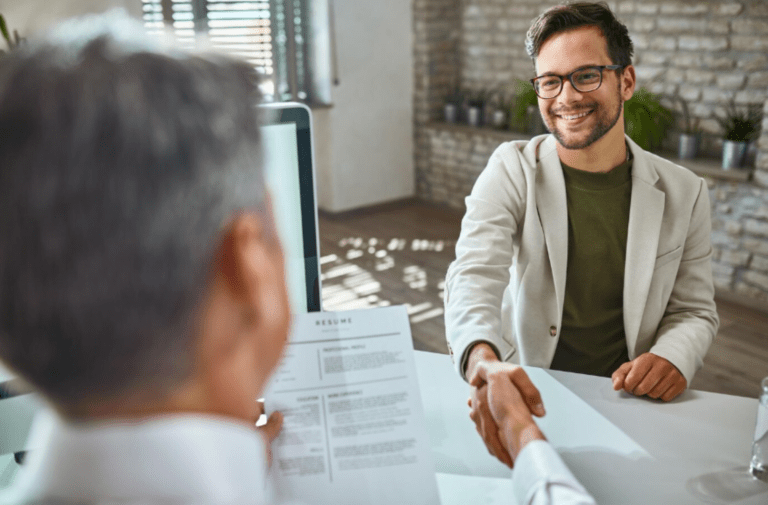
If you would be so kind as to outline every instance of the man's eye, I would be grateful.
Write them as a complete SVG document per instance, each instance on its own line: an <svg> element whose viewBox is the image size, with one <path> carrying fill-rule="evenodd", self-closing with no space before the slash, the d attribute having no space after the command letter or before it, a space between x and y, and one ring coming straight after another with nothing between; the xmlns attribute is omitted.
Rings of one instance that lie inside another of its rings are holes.
<svg viewBox="0 0 768 505"><path fill-rule="evenodd" d="M588 70L575 75L575 79L580 83L591 83L596 82L599 78L599 73L592 70Z"/></svg>
<svg viewBox="0 0 768 505"><path fill-rule="evenodd" d="M559 78L558 78L552 77L554 78L546 78L539 80L541 88L546 89L552 89L557 87L561 84Z"/></svg>

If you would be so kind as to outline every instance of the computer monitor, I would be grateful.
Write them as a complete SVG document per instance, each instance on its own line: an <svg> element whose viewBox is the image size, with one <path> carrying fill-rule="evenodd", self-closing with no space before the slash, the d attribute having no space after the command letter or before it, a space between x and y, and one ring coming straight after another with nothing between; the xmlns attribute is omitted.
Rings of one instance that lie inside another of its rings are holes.
<svg viewBox="0 0 768 505"><path fill-rule="evenodd" d="M293 313L321 311L318 228L311 128L311 114L308 107L297 103L259 104L264 162L265 179L271 194L273 211L284 252L286 269L286 277Z"/></svg>

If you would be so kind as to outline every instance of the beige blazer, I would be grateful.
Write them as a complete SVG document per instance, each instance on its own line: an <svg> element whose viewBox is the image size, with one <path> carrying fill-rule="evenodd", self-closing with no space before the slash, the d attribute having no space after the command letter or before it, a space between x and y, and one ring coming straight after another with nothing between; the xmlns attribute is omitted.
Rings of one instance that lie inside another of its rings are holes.
<svg viewBox="0 0 768 505"><path fill-rule="evenodd" d="M506 142L496 149L466 200L467 209L456 249L456 259L448 268L445 290L445 319L448 344L459 372L463 376L468 350L477 342L488 342L504 361L548 368L554 355L560 333L566 277L568 232L565 183L553 136L544 134L527 141ZM705 181L688 170L645 151L626 138L634 159L623 296L624 302L624 326L630 360L648 351L666 358L678 368L690 385L717 331L719 321L715 305L711 270L710 209L708 189Z"/></svg>

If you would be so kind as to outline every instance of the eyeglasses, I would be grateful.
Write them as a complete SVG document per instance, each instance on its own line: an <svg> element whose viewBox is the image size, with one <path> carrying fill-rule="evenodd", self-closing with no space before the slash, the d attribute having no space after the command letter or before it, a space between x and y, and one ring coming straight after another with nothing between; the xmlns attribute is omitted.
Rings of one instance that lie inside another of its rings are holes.
<svg viewBox="0 0 768 505"><path fill-rule="evenodd" d="M600 66L592 66L580 68L564 76L554 75L548 75L540 76L530 80L537 95L543 99L552 99L557 97L561 93L565 79L569 80L573 87L580 92L591 92L596 90L601 86L603 71L604 69L613 70L621 69L625 65L602 65Z"/></svg>

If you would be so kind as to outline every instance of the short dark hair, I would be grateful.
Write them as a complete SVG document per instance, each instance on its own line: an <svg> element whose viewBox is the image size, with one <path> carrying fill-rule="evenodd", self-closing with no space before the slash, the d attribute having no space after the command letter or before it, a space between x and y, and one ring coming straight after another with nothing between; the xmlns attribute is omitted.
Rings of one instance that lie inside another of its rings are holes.
<svg viewBox="0 0 768 505"><path fill-rule="evenodd" d="M174 50L136 48L109 33L64 42L50 37L5 55L0 65L0 326L0 359L61 407L140 393L150 398L164 396L192 374L196 316L211 277L210 269L223 225L241 209L263 210L264 189L255 103L260 99L253 67L221 56L184 54Z"/></svg>
<svg viewBox="0 0 768 505"><path fill-rule="evenodd" d="M526 50L529 56L535 61L544 42L555 34L586 26L595 26L599 28L607 41L607 50L612 64L625 66L632 65L633 45L628 33L627 27L616 18L606 3L577 2L551 7L534 20L526 35Z"/></svg>

